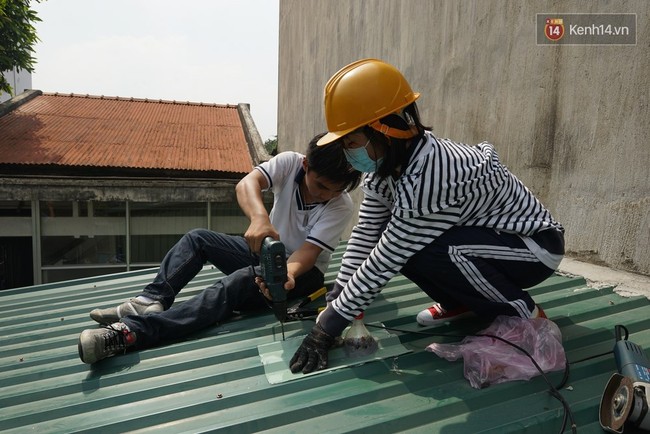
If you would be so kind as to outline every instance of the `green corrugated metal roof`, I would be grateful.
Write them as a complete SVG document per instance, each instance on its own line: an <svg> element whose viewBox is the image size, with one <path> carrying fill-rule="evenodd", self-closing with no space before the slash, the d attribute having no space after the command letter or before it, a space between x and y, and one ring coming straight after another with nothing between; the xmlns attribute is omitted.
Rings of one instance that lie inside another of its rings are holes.
<svg viewBox="0 0 650 434"><path fill-rule="evenodd" d="M257 347L281 339L279 326L271 312L248 316L208 329L183 342L107 359L91 367L79 361L76 344L81 330L96 326L87 314L92 308L114 305L137 293L154 276L153 269L4 291L0 291L0 431L20 433L117 432L195 433L222 430L237 432L383 432L472 433L485 432L540 433L559 432L563 407L549 395L542 378L495 385L480 390L472 388L463 376L463 362L448 362L423 349L432 342L449 342L455 340L399 332L401 343L412 352L400 356L274 385L268 383ZM645 297L623 298L609 288L591 289L582 278L556 275L530 290L552 320L560 326L568 359L573 362L612 350L615 324L624 324L630 331L630 339L650 352L650 303ZM561 392L570 405L580 433L602 432L598 423L598 405L606 382L617 367L611 354L572 364L569 380ZM417 312L430 303L425 294L402 276L395 277L366 313L366 321L406 330L423 330L413 322ZM180 294L178 303L192 296L219 277L221 273L207 266ZM471 319L449 326L437 327L436 331L454 333L475 333L488 325ZM313 322L289 323L284 327L287 338L307 333ZM337 251L325 280L332 282L340 262L343 245ZM561 372L548 374L553 384L560 384Z"/></svg>

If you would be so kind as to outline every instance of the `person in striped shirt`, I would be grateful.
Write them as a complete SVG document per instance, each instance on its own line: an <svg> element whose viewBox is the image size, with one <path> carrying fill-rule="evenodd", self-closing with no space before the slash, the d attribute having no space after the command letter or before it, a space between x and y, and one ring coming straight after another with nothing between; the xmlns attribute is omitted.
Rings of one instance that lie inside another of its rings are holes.
<svg viewBox="0 0 650 434"><path fill-rule="evenodd" d="M358 223L353 229L334 286L327 296L328 305L289 363L291 371L307 373L327 367L328 350L350 322L369 306L392 277L400 271L437 302L417 315L417 322L423 325L432 325L474 314L487 318L505 315L527 318L546 317L544 312L524 289L544 281L557 269L564 253L564 229L525 185L501 163L493 145L486 143L470 146L437 137L421 123L416 103L419 96L395 67L376 59L362 59L344 67L329 80L325 88L325 114L329 132L317 144L324 147L338 139L343 140L346 157L353 167L365 173L362 183L364 197L360 206Z"/></svg>

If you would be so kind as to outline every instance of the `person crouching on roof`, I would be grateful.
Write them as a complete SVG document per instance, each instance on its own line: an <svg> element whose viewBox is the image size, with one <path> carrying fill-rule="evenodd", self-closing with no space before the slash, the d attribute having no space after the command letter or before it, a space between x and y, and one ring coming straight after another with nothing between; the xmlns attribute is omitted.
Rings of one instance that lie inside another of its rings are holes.
<svg viewBox="0 0 650 434"><path fill-rule="evenodd" d="M347 65L329 79L324 92L325 115L329 133L318 141L319 147L342 141L347 159L354 168L365 173L362 183L364 195L359 211L358 223L351 234L334 287L327 295L328 305L289 363L291 371L307 373L327 367L328 350L350 322L370 305L390 279L399 271L435 300L435 304L416 315L418 324L429 326L474 314L487 318L505 315L527 318L546 317L544 312L524 289L535 285L550 277L559 265L564 253L564 229L525 185L502 164L493 145L486 142L471 146L438 137L421 123L416 102L419 96L395 67L377 59L363 59Z"/></svg>

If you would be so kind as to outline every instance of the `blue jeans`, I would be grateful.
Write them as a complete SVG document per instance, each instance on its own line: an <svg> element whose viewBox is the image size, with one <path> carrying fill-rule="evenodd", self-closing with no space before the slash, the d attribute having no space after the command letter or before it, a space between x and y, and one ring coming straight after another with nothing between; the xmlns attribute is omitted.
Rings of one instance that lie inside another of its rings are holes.
<svg viewBox="0 0 650 434"><path fill-rule="evenodd" d="M159 301L166 310L157 314L124 317L122 320L137 337L136 347L143 348L179 339L191 333L232 317L233 310L251 310L263 308L268 304L254 281L255 276L260 274L258 256L251 254L244 237L224 234L202 229L196 229L186 233L165 256L158 272L152 283L148 284L140 295ZM227 275L187 301L172 307L176 296L187 283L193 279L208 261ZM296 278L296 287L288 293L288 299L300 298L308 295L324 285L324 275L315 267Z"/></svg>

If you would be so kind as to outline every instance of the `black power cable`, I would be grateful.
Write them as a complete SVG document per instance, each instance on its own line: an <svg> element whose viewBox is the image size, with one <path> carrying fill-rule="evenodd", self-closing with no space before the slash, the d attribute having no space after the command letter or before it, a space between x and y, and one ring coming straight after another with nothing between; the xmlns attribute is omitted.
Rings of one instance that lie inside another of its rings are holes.
<svg viewBox="0 0 650 434"><path fill-rule="evenodd" d="M546 375L530 353L520 346L498 336L489 334L459 335L440 333L435 333L424 331L407 330L388 327L382 325L370 324L364 324L368 327L378 328L401 333L412 333L430 336L458 338L462 339L468 336L482 337L486 337L498 340L513 347L528 357L539 372L549 388L549 393L562 404L564 411L560 433L564 432L568 421L570 420L572 433L577 433L577 428L573 414L568 403L557 389L565 384L569 374L569 361L565 365L564 376L561 385L557 388L551 383Z"/></svg>
<svg viewBox="0 0 650 434"><path fill-rule="evenodd" d="M447 337L463 339L469 336L493 338L513 347L527 356L539 372L548 386L550 395L557 399L562 405L564 410L560 434L565 431L567 422L571 420L571 433L577 433L577 426L572 412L569 405L559 391L565 385L568 380L570 372L570 365L572 365L608 355L613 354L613 351L608 351L570 362L567 360L565 366L562 379L558 386L553 386L546 375L538 364L530 354L523 348L498 336L487 334L460 335L401 329L374 324L364 324L369 327L402 333L408 333L440 337ZM625 334L625 341L628 337L628 331L625 327L621 326ZM313 318L304 318L304 320L316 320Z"/></svg>

